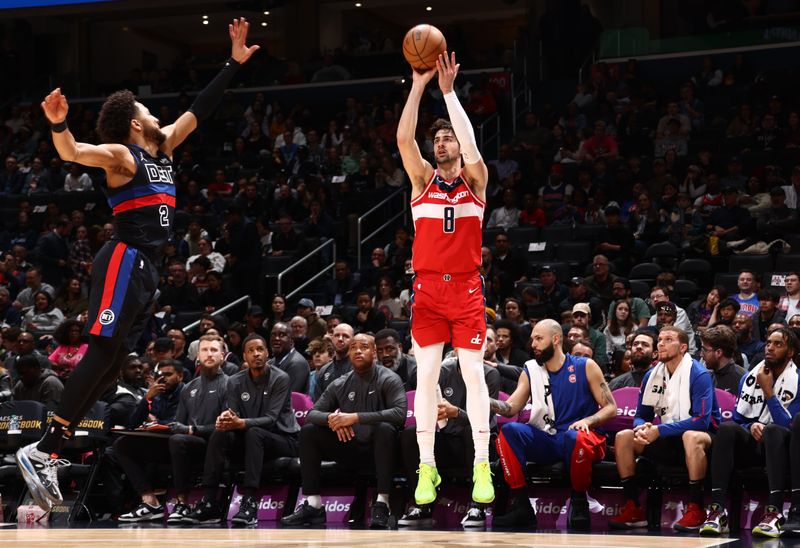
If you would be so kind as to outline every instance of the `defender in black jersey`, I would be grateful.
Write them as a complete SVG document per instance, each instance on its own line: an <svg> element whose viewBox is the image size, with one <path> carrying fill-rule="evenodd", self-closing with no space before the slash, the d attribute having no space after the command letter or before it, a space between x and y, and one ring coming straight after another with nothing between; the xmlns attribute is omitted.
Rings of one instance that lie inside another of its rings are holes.
<svg viewBox="0 0 800 548"><path fill-rule="evenodd" d="M71 436L75 427L110 384L116 381L123 361L133 347L146 321L158 280L157 265L172 229L175 204L175 188L172 177L172 156L174 151L202 121L214 111L239 66L248 60L260 46L246 46L249 23L242 17L228 26L233 51L222 70L208 86L198 94L192 106L171 125L160 129L158 119L127 90L117 92L109 96L103 105L98 119L97 130L104 144L96 145L76 142L66 125L68 103L58 88L45 98L41 105L52 126L53 142L62 160L105 169L106 176L105 192L115 218L116 232L96 256L93 265L87 329L90 339L89 349L70 377L70 382L42 440L19 450L16 456L24 479L37 504L46 510L62 501L57 479L57 469L64 461L58 458L63 441Z"/></svg>

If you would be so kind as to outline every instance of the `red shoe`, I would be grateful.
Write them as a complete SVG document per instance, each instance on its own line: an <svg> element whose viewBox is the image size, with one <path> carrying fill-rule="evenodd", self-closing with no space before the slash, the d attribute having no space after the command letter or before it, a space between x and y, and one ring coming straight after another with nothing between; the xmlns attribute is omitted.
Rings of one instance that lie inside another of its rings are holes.
<svg viewBox="0 0 800 548"><path fill-rule="evenodd" d="M609 525L611 528L626 529L638 528L647 526L647 521L644 508L638 507L634 501L628 499L621 513L609 520Z"/></svg>
<svg viewBox="0 0 800 548"><path fill-rule="evenodd" d="M688 532L697 532L703 525L707 518L707 514L705 510L695 503L689 503L687 508L681 519L674 524L674 529L679 531Z"/></svg>

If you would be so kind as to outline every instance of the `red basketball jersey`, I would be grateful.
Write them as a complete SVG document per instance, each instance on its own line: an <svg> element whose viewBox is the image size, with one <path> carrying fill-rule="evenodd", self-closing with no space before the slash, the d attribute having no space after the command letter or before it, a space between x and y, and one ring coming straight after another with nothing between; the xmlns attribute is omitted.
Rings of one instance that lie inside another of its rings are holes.
<svg viewBox="0 0 800 548"><path fill-rule="evenodd" d="M414 272L457 273L469 273L478 271L481 261L482 223L486 204L474 194L460 173L453 181L445 181L435 169L423 193L410 202L415 229L412 260Z"/></svg>

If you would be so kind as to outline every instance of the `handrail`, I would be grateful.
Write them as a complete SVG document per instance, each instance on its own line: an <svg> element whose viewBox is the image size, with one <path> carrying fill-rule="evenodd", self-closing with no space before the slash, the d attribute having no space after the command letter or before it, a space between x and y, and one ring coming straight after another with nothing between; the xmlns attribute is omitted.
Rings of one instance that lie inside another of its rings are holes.
<svg viewBox="0 0 800 548"><path fill-rule="evenodd" d="M282 281L284 276L311 258L315 254L319 252L323 249L329 246L333 246L334 251L333 256L334 263L322 269L321 273L334 265L336 257L336 250L335 239L329 238L315 249L311 251L302 258L295 262L277 275L277 293L283 294L282 287ZM300 289L305 287L311 281L315 280L320 275L318 274L299 288L294 291L291 295L295 294ZM287 294L286 298L287 300L291 297Z"/></svg>
<svg viewBox="0 0 800 548"><path fill-rule="evenodd" d="M480 124L478 126L480 148L481 152L486 150L486 144L492 140L495 140L496 144L496 154L499 154L500 144L500 116L496 111ZM484 128L494 122L495 124L495 129L493 134L485 136Z"/></svg>
<svg viewBox="0 0 800 548"><path fill-rule="evenodd" d="M406 196L407 190L405 186L391 194L372 208L360 216L357 221L357 268L360 269L362 264L362 245L374 237L377 233L381 231L400 216L406 214L407 203ZM365 219L399 194L403 194L404 199L402 211L389 219L369 235L362 240L362 224Z"/></svg>
<svg viewBox="0 0 800 548"><path fill-rule="evenodd" d="M212 318L213 317L223 313L240 304L245 301L248 301L248 309L250 305L249 303L251 299L250 294L243 296L220 308L211 313ZM183 330L187 334L197 328L202 320L196 320L196 321L184 327Z"/></svg>
<svg viewBox="0 0 800 548"><path fill-rule="evenodd" d="M332 262L328 265L321 268L320 271L287 295L285 296L286 300L290 300L298 293L304 289L310 284L325 274L327 270L334 268L336 261L336 244L334 239L330 239L324 245L332 242L333 248ZM335 277L335 270L334 275Z"/></svg>

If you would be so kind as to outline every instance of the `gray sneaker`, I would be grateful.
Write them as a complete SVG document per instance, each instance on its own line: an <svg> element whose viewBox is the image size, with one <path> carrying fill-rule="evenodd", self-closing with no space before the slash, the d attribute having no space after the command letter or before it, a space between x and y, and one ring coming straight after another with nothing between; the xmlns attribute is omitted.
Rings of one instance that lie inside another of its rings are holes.
<svg viewBox="0 0 800 548"><path fill-rule="evenodd" d="M169 515L167 521L167 525L180 525L193 523L188 518L191 512L191 508L186 504L179 502L174 505L173 511Z"/></svg>
<svg viewBox="0 0 800 548"><path fill-rule="evenodd" d="M54 506L63 502L63 498L59 488L57 474L58 468L70 465L69 461L65 459L54 459L48 454L38 450L35 442L16 451L16 460L28 489L36 502L44 511L49 511Z"/></svg>

